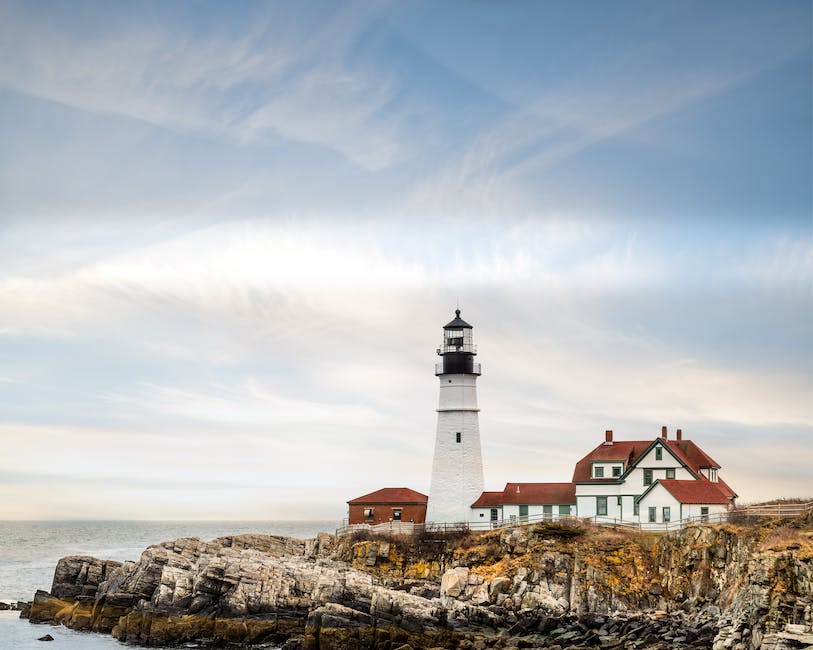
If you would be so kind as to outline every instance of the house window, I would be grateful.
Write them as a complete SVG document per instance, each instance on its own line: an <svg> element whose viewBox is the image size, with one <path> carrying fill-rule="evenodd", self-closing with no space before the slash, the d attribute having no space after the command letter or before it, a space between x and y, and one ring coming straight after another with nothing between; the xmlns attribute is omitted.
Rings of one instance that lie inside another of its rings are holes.
<svg viewBox="0 0 813 650"><path fill-rule="evenodd" d="M718 480L717 474L717 470L715 469L710 469L710 475L709 477L712 482L717 482Z"/></svg>
<svg viewBox="0 0 813 650"><path fill-rule="evenodd" d="M651 485L653 481L653 469L643 469L643 485Z"/></svg>
<svg viewBox="0 0 813 650"><path fill-rule="evenodd" d="M612 476L615 477L620 477L621 473L621 467L619 466L616 466L612 467Z"/></svg>
<svg viewBox="0 0 813 650"><path fill-rule="evenodd" d="M393 521L401 521L402 515L402 510L399 508L394 508L392 517Z"/></svg>
<svg viewBox="0 0 813 650"><path fill-rule="evenodd" d="M666 479L675 479L675 469L673 468L670 468L666 469Z"/></svg>
<svg viewBox="0 0 813 650"><path fill-rule="evenodd" d="M551 521L553 517L553 505L543 505L543 519L546 521Z"/></svg>
<svg viewBox="0 0 813 650"><path fill-rule="evenodd" d="M604 476L604 468L601 466L595 466L594 469L594 477L597 478L603 478Z"/></svg>
<svg viewBox="0 0 813 650"><path fill-rule="evenodd" d="M700 512L701 516L701 521L704 522L708 522L709 509L708 506L701 506Z"/></svg>
<svg viewBox="0 0 813 650"><path fill-rule="evenodd" d="M662 512L662 520L663 522L667 522L671 521L671 511L670 507L663 507Z"/></svg>
<svg viewBox="0 0 813 650"><path fill-rule="evenodd" d="M498 510L497 508L493 508L491 509L490 510L490 519L492 522L498 520Z"/></svg>
<svg viewBox="0 0 813 650"><path fill-rule="evenodd" d="M619 496L617 498L617 506L620 507L622 506L622 498L623 497Z"/></svg>
<svg viewBox="0 0 813 650"><path fill-rule="evenodd" d="M635 516L639 516L639 504L636 500L634 503L634 510L633 515Z"/></svg>
<svg viewBox="0 0 813 650"><path fill-rule="evenodd" d="M655 459L659 461L662 460L662 449L659 445L655 450Z"/></svg>
<svg viewBox="0 0 813 650"><path fill-rule="evenodd" d="M600 496L596 497L597 501L597 506L596 511L598 516L607 516L607 496Z"/></svg>
<svg viewBox="0 0 813 650"><path fill-rule="evenodd" d="M363 513L364 518L367 519L373 519L374 512L374 508L364 508Z"/></svg>
<svg viewBox="0 0 813 650"><path fill-rule="evenodd" d="M652 506L648 508L648 522L652 523L657 521L656 520L656 507Z"/></svg>
<svg viewBox="0 0 813 650"><path fill-rule="evenodd" d="M456 438L456 443L461 443L462 437L462 433L460 432L456 432L455 436Z"/></svg>
<svg viewBox="0 0 813 650"><path fill-rule="evenodd" d="M569 516L571 513L571 509L570 505L560 505L559 504L558 509L559 516Z"/></svg>

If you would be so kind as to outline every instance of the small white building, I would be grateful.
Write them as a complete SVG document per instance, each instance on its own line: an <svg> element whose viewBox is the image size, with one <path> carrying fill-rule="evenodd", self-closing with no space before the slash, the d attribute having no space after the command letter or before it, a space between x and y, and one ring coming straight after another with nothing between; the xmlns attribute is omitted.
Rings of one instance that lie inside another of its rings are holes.
<svg viewBox="0 0 813 650"><path fill-rule="evenodd" d="M657 480L638 499L640 522L644 528L647 524L660 524L689 519L701 522L712 520L728 511L731 501L719 488L719 484L701 480Z"/></svg>
<svg viewBox="0 0 813 650"><path fill-rule="evenodd" d="M484 492L471 506L471 514L470 523L475 524L508 522L523 523L530 521L554 521L562 518L574 516L576 508L575 487L574 483L516 483L508 482L502 492Z"/></svg>

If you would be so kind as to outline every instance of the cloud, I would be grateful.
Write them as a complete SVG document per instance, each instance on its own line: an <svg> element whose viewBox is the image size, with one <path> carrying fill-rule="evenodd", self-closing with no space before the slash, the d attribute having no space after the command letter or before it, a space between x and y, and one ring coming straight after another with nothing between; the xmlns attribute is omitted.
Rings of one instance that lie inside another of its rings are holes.
<svg viewBox="0 0 813 650"><path fill-rule="evenodd" d="M317 20L303 12L299 24L277 6L258 16L244 16L245 31L236 36L229 33L210 34L193 31L191 27L149 24L142 17L131 24L117 23L101 38L83 39L69 26L47 22L27 12L6 8L0 61L0 86L83 110L121 116L172 129L223 134L236 140L264 142L278 138L328 147L365 169L374 170L389 166L401 156L398 119L378 121L374 116L392 100L396 91L384 68L352 53L368 27L379 18L380 10L351 4L337 9L324 8Z"/></svg>
<svg viewBox="0 0 813 650"><path fill-rule="evenodd" d="M208 392L198 392L174 387L145 384L139 396L110 393L105 398L118 408L125 407L133 411L158 413L166 419L172 418L231 425L238 428L246 425L281 426L288 424L329 423L338 427L367 428L384 425L386 421L381 414L362 404L345 404L293 398L270 389L254 378L248 378L241 384L233 387L220 385L211 387Z"/></svg>

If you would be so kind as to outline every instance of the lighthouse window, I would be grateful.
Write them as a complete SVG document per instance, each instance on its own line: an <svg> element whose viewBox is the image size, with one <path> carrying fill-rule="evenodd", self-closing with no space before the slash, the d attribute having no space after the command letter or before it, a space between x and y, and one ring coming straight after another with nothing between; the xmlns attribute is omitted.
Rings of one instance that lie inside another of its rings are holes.
<svg viewBox="0 0 813 650"><path fill-rule="evenodd" d="M455 437L456 435L456 443L461 443L462 435L462 433L460 432L456 432Z"/></svg>

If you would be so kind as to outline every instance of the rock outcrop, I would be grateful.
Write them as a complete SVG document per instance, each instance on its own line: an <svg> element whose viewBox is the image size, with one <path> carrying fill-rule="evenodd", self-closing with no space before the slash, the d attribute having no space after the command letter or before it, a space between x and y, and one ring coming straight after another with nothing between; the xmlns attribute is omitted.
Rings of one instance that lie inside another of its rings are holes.
<svg viewBox="0 0 813 650"><path fill-rule="evenodd" d="M212 540L180 539L148 547L138 562L107 562L85 557L63 558L58 564L50 594L38 591L31 606L31 621L56 621L77 629L111 633L119 640L151 647L197 641L216 645L278 643L290 649L404 648L578 647L637 648L791 649L811 644L813 551L809 538L798 532L744 531L724 526L691 527L667 536L632 535L596 529L572 530L542 525L488 533L452 544L442 539L339 539L326 535L306 541L249 534Z"/></svg>

